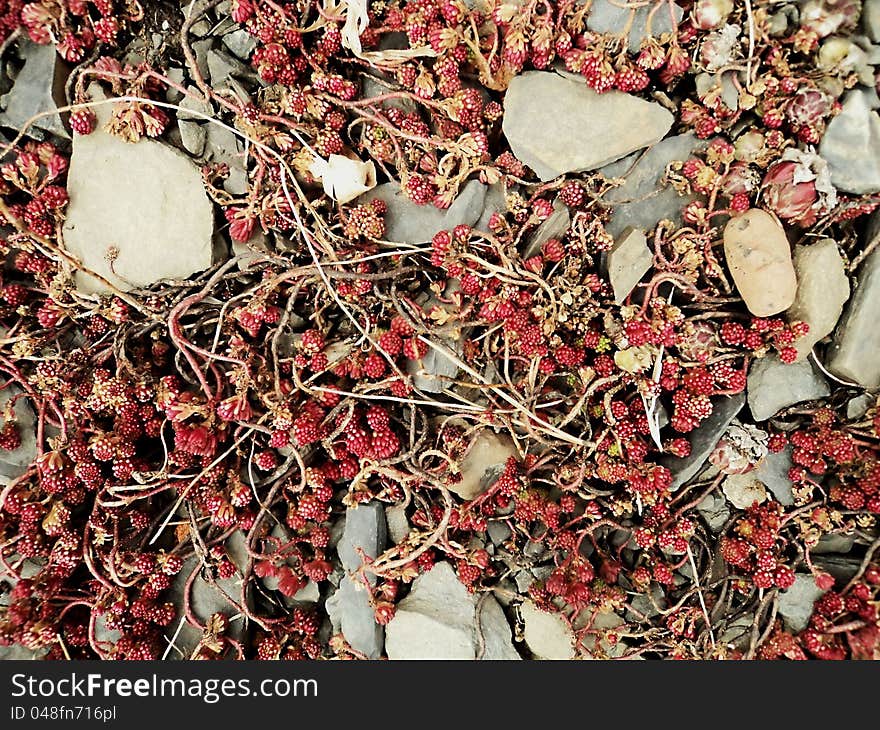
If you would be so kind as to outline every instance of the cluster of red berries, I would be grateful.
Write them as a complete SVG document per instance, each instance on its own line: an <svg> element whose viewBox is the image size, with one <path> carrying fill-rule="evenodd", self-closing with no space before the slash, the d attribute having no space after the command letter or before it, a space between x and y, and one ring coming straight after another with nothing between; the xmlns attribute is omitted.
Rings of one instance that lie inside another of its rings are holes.
<svg viewBox="0 0 880 730"><path fill-rule="evenodd" d="M137 6L120 0L71 0L61 3L44 0L34 0L26 3L12 2L6 14L10 23L14 8L20 9L20 21L34 42L44 45L55 42L58 51L65 60L72 63L80 62L99 42L109 46L116 46L121 33L140 19L142 12ZM97 12L98 18L94 17L93 10Z"/></svg>
<svg viewBox="0 0 880 730"><path fill-rule="evenodd" d="M755 504L748 508L744 517L737 521L733 530L736 535L726 535L721 538L720 549L721 556L739 572L749 577L756 588L766 589L775 586L782 589L790 588L796 578L793 571L783 558L784 539L780 536L783 514L783 508L776 502L769 502L761 505Z"/></svg>

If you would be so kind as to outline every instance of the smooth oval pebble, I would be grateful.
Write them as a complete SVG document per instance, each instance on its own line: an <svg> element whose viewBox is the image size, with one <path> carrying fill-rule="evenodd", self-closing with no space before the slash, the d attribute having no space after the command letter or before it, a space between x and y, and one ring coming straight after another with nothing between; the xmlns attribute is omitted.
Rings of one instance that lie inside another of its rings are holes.
<svg viewBox="0 0 880 730"><path fill-rule="evenodd" d="M789 244L782 226L773 215L759 209L751 209L742 215L731 219L726 225L723 236L725 256L736 287L748 309L754 316L765 317L780 313L790 307L796 296L797 282Z"/></svg>

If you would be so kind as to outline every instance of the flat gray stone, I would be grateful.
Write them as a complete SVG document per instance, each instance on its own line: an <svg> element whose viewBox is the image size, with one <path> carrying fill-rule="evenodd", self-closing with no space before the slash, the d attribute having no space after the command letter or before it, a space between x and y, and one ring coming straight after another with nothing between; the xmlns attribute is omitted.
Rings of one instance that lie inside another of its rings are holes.
<svg viewBox="0 0 880 730"><path fill-rule="evenodd" d="M782 409L795 404L828 396L830 391L826 380L810 361L803 361L787 364L780 361L776 355L768 355L753 362L748 373L747 390L749 407L756 421L764 421L778 413Z"/></svg>
<svg viewBox="0 0 880 730"><path fill-rule="evenodd" d="M197 122L180 119L178 122L178 126L184 148L192 155L198 157L203 153L207 134L203 126Z"/></svg>
<svg viewBox="0 0 880 730"><path fill-rule="evenodd" d="M376 622L374 610L370 604L369 595L364 585L358 584L349 576L343 576L338 589L326 602L326 608L334 629L341 632L350 646L370 659L378 659L382 654L384 642L384 628Z"/></svg>
<svg viewBox="0 0 880 730"><path fill-rule="evenodd" d="M615 303L621 304L653 265L653 255L647 244L645 232L639 229L627 229L621 235L609 252L607 260L608 272L614 295Z"/></svg>
<svg viewBox="0 0 880 730"><path fill-rule="evenodd" d="M817 543L811 550L811 554L815 555L832 554L844 554L850 552L855 544L855 540L852 535L836 534L828 534L822 536Z"/></svg>
<svg viewBox="0 0 880 730"><path fill-rule="evenodd" d="M25 38L20 38L17 42L19 55L24 61L24 65L15 79L12 89L0 98L0 107L3 111L0 115L0 125L13 128L17 130L23 127L30 118L37 114L52 111L65 104L64 95L64 84L67 74L53 44L43 45L37 44ZM67 139L69 135L57 112L34 121L33 126ZM34 136L31 129L26 131L30 136Z"/></svg>
<svg viewBox="0 0 880 730"><path fill-rule="evenodd" d="M859 93L850 93L845 97L842 112L831 120L819 147L819 153L828 163L833 185L839 190L850 193L865 194L880 191L880 116L870 108L864 96Z"/></svg>
<svg viewBox="0 0 880 730"><path fill-rule="evenodd" d="M872 406L876 405L877 397L866 393L850 399L847 403L846 418L852 420L861 420Z"/></svg>
<svg viewBox="0 0 880 730"><path fill-rule="evenodd" d="M111 113L108 105L94 108L100 126L87 136L75 135L68 179L69 204L63 235L65 247L86 266L125 291L150 285L162 279L184 278L212 266L213 206L205 191L199 170L183 153L163 143L147 138L131 144L102 130ZM77 288L88 293L108 291L103 282L79 270L76 275Z"/></svg>
<svg viewBox="0 0 880 730"><path fill-rule="evenodd" d="M730 516L730 510L725 499L722 495L712 492L705 497L696 507L697 511L703 516L710 530L717 533L723 528Z"/></svg>
<svg viewBox="0 0 880 730"><path fill-rule="evenodd" d="M522 658L513 646L511 627L500 604L491 594L486 594L479 609L479 627L483 640L483 652L476 657L483 660L518 660Z"/></svg>
<svg viewBox="0 0 880 730"><path fill-rule="evenodd" d="M394 544L398 544L407 538L411 528L406 515L406 508L401 504L389 506L385 508L385 513L388 535Z"/></svg>
<svg viewBox="0 0 880 730"><path fill-rule="evenodd" d="M523 253L523 258L527 259L540 253L543 245L549 240L555 238L561 240L567 232L570 225L571 219L568 207L558 200L553 203L553 213L544 221L538 227L528 238L528 243Z"/></svg>
<svg viewBox="0 0 880 730"><path fill-rule="evenodd" d="M813 575L797 574L793 585L789 588L779 592L778 607L778 612L781 617L786 628L793 633L797 633L805 629L813 612L813 608L816 600L826 592L822 590L816 585Z"/></svg>
<svg viewBox="0 0 880 730"><path fill-rule="evenodd" d="M672 20L669 12L669 8L665 5L656 12L652 12L653 6L646 4L635 9L627 39L629 52L633 53L637 52L643 39L647 37L657 37L673 30ZM594 32L605 34L620 34L627 25L633 11L607 0L593 0L587 19L587 27ZM671 6L675 19L676 28L683 17L683 9L673 2ZM653 15L649 34L648 21L649 15Z"/></svg>
<svg viewBox="0 0 880 730"><path fill-rule="evenodd" d="M181 99L177 113L178 119L185 120L190 120L202 122L209 118L213 117L213 110L210 104L199 100L188 94ZM187 89L192 94L200 94L197 88L190 85Z"/></svg>
<svg viewBox="0 0 880 730"><path fill-rule="evenodd" d="M421 575L414 581L410 594L399 603L395 615L386 627L385 649L389 659L472 659L476 658L475 615L475 598L458 579L451 565L447 562L439 562L429 571Z"/></svg>
<svg viewBox="0 0 880 730"><path fill-rule="evenodd" d="M712 414L690 433L691 452L688 457L682 458L671 456L664 457L662 462L673 474L672 490L676 489L686 483L699 472L729 425L745 404L745 396L741 393L733 396L719 398L715 400Z"/></svg>
<svg viewBox="0 0 880 730"><path fill-rule="evenodd" d="M346 509L345 525L342 537L337 546L339 556L345 569L352 572L358 570L363 562L358 553L358 549L362 550L367 557L376 558L385 548L387 537L385 516L384 509L381 503L374 501Z"/></svg>
<svg viewBox="0 0 880 730"><path fill-rule="evenodd" d="M793 259L798 285L795 301L786 313L789 321L805 321L810 327L808 334L795 342L799 361L807 358L815 345L832 332L840 317L845 303L850 296L850 286L843 259L834 240L827 238L807 246L795 246Z"/></svg>
<svg viewBox="0 0 880 730"><path fill-rule="evenodd" d="M257 38L244 29L241 28L232 32L222 36L221 41L226 48L237 57L242 60L248 60L251 54L256 47L257 43Z"/></svg>
<svg viewBox="0 0 880 730"><path fill-rule="evenodd" d="M27 397L23 395L24 391L18 385L12 384L0 392L0 415L4 414L7 405L12 398L20 396L13 406L13 411L17 428L21 438L21 445L12 452L0 448L0 483L13 480L25 473L36 457L36 440L35 415ZM6 425L6 421L0 417L0 428Z"/></svg>
<svg viewBox="0 0 880 730"><path fill-rule="evenodd" d="M681 209L697 197L693 195L681 197L672 186L663 182L667 167L673 161L686 161L698 150L706 147L706 142L698 139L692 132L665 138L645 151L635 153L602 168L601 173L607 178L624 178L625 182L621 186L608 190L602 198L607 203L613 205L611 218L605 229L616 238L628 227L650 230L661 220L668 219L677 224L681 222Z"/></svg>
<svg viewBox="0 0 880 730"><path fill-rule="evenodd" d="M227 164L230 170L229 175L223 183L223 188L232 195L245 195L248 190L248 183L243 154L243 146L239 138L229 130L209 122L204 128L206 132L205 156L210 161Z"/></svg>
<svg viewBox="0 0 880 730"><path fill-rule="evenodd" d="M859 268L856 288L835 331L834 340L826 355L826 367L837 376L871 389L880 387L880 359L877 355L880 350L880 327L876 326L880 318L880 249L869 255Z"/></svg>
<svg viewBox="0 0 880 730"><path fill-rule="evenodd" d="M584 83L550 72L530 71L513 78L509 86L504 101L503 131L516 157L531 168L541 180L548 181L566 172L593 170L659 141L671 128L673 116L660 105L619 91L598 94Z"/></svg>
<svg viewBox="0 0 880 730"><path fill-rule="evenodd" d="M752 473L756 479L760 480L779 503L785 506L792 506L794 502L792 483L788 475L789 471L793 465L791 454L792 448L788 446L778 453L768 452L762 461L757 465Z"/></svg>
<svg viewBox="0 0 880 730"><path fill-rule="evenodd" d="M575 655L574 642L575 638L571 628L559 615L540 610L532 601L528 600L521 605L520 610L524 625L524 640L528 648L536 659L543 660L563 660L572 659Z"/></svg>
<svg viewBox="0 0 880 730"><path fill-rule="evenodd" d="M429 242L438 231L451 229L460 224L473 225L480 217L483 211L487 187L476 180L471 180L463 187L458 196L447 210L443 211L430 204L424 205L417 205L404 195L397 183L385 183L364 194L357 199L358 204L363 204L375 199L382 199L388 207L385 239L390 242L405 243Z"/></svg>

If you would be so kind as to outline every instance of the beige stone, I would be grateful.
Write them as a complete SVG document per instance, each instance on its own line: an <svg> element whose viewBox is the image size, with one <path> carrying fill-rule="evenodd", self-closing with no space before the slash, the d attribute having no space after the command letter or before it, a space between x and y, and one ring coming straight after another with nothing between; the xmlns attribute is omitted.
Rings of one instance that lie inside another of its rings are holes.
<svg viewBox="0 0 880 730"><path fill-rule="evenodd" d="M467 501L473 499L486 490L504 467L508 458L516 453L511 438L497 434L487 429L477 434L460 465L461 480L451 485L450 489Z"/></svg>
<svg viewBox="0 0 880 730"><path fill-rule="evenodd" d="M70 203L63 232L65 247L87 267L123 290L147 286L166 278L184 278L212 265L213 206L204 189L199 169L182 153L164 143L148 139L131 144L105 131L103 127L109 119L110 105L95 107L100 125L91 135L74 137L68 184ZM81 292L107 292L106 284L80 270L76 275L76 283Z"/></svg>
<svg viewBox="0 0 880 730"><path fill-rule="evenodd" d="M789 308L794 301L797 290L797 282L789 244L784 231L778 220L768 212L758 209L753 209L730 220L724 229L724 249L727 263L737 289L749 311L755 316L766 317L777 314Z"/></svg>
<svg viewBox="0 0 880 730"><path fill-rule="evenodd" d="M850 286L845 263L834 240L826 238L813 244L795 247L794 258L798 289L794 303L786 314L789 321L805 321L809 326L809 333L795 342L799 360L805 359L817 343L833 331L841 315L844 305L850 294Z"/></svg>

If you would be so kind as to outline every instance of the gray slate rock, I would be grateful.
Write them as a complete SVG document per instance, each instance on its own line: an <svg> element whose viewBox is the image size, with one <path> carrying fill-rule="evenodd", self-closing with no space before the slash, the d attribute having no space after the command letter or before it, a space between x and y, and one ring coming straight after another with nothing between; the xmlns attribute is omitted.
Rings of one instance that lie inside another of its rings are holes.
<svg viewBox="0 0 880 730"><path fill-rule="evenodd" d="M712 492L705 497L696 507L697 511L702 515L709 527L714 532L719 532L726 523L730 516L730 510L725 499L722 495Z"/></svg>
<svg viewBox="0 0 880 730"><path fill-rule="evenodd" d="M515 155L533 170L541 180L548 181L566 172L593 170L659 141L671 128L673 116L658 104L618 91L599 94L580 82L550 72L530 71L515 77L510 84L504 100L503 131Z"/></svg>
<svg viewBox="0 0 880 730"><path fill-rule="evenodd" d="M346 575L341 579L339 588L326 604L335 628L342 631L346 640L353 648L374 659L381 655L384 638L384 628L376 622L367 590L358 577ZM374 558L384 550L387 540L387 529L384 508L380 503L375 501L347 508L342 536L336 546L340 559L346 571L355 572L363 565L358 549L362 550L367 557ZM368 579L372 582L375 578L368 574Z"/></svg>
<svg viewBox="0 0 880 730"><path fill-rule="evenodd" d="M855 544L854 536L834 533L836 534L831 534L823 535L815 546L811 550L811 554L815 555L830 554L844 554L850 552Z"/></svg>
<svg viewBox="0 0 880 730"><path fill-rule="evenodd" d="M248 190L248 183L243 154L243 145L239 138L229 130L214 124L209 123L204 127L206 134L205 156L209 160L215 162L225 162L229 167L230 172L223 184L224 189L232 195L245 195Z"/></svg>
<svg viewBox="0 0 880 730"><path fill-rule="evenodd" d="M566 660L575 657L574 642L574 636L571 628L559 615L542 611L531 601L525 601L520 609L524 624L524 639L527 646L535 658L541 660Z"/></svg>
<svg viewBox="0 0 880 730"><path fill-rule="evenodd" d="M544 221L538 227L529 237L523 256L526 259L539 254L544 243L552 238L562 239L567 232L570 225L571 219L568 207L558 200L553 202L553 213Z"/></svg>
<svg viewBox="0 0 880 730"><path fill-rule="evenodd" d="M625 178L623 185L609 190L602 199L613 206L612 215L605 229L616 238L628 227L650 230L663 218L680 224L682 208L697 196L680 196L673 187L662 183L668 165L674 161L686 161L698 150L706 146L706 142L698 139L692 132L663 139L646 151L635 153L602 168L601 173L607 178Z"/></svg>
<svg viewBox="0 0 880 730"><path fill-rule="evenodd" d="M840 114L831 120L819 147L819 153L828 163L833 185L841 191L858 194L865 194L880 191L880 116L870 108L864 96L857 92L847 94Z"/></svg>
<svg viewBox="0 0 880 730"><path fill-rule="evenodd" d="M216 612L231 618L228 634L233 639L240 640L245 632L245 624L236 605L241 599L241 573L227 579L215 579L214 585L199 574L194 580L191 589L191 608L194 616L204 624ZM204 632L189 624L184 618L182 628L177 632L183 613L185 603L184 594L186 582L200 559L194 556L187 560L170 589L170 600L178 611L178 615L165 629L166 638L171 641L177 631L174 646L168 654L168 659L188 659L201 641ZM240 571L244 570L246 562L245 537L241 531L237 531L227 540L226 547L232 561ZM252 600L249 594L246 598L249 604Z"/></svg>
<svg viewBox="0 0 880 730"><path fill-rule="evenodd" d="M479 630L483 640L483 646L482 653L480 653L478 640L477 654L476 658L484 660L518 660L522 659L512 643L512 634L510 625L501 606L493 596L487 593L479 609Z"/></svg>
<svg viewBox="0 0 880 730"><path fill-rule="evenodd" d="M384 639L384 628L376 622L374 611L369 602L369 596L365 586L358 584L349 576L344 576L340 582L339 588L326 602L326 609L335 631L341 631L349 645L354 649L362 653L370 659L378 659L382 654Z"/></svg>
<svg viewBox="0 0 880 730"><path fill-rule="evenodd" d="M391 242L404 243L429 242L438 231L451 229L460 224L473 225L480 217L483 211L487 187L476 180L471 180L461 190L459 195L448 209L444 211L432 205L417 205L406 197L397 183L387 183L380 185L357 199L358 204L363 204L375 199L382 199L388 207L385 239Z"/></svg>
<svg viewBox="0 0 880 730"><path fill-rule="evenodd" d="M26 39L20 39L18 43L19 55L26 62L18 74L11 90L0 98L0 107L3 111L0 115L0 124L18 130L32 117L38 113L49 112L65 104L63 87L67 74L53 44L40 45ZM59 116L56 113L34 121L33 126L65 138L70 137ZM34 137L32 128L25 131Z"/></svg>
<svg viewBox="0 0 880 730"><path fill-rule="evenodd" d="M194 156L198 157L203 153L205 145L207 133L202 125L194 121L189 121L179 118L178 123L182 144L187 151Z"/></svg>
<svg viewBox="0 0 880 730"><path fill-rule="evenodd" d="M221 41L226 48L237 57L242 60L248 60L251 54L256 47L257 43L256 37L252 35L244 29L240 28L221 37Z"/></svg>
<svg viewBox="0 0 880 730"><path fill-rule="evenodd" d="M653 265L653 255L648 247L645 232L639 229L627 229L621 235L609 252L607 259L608 273L613 290L615 303L621 304Z"/></svg>
<svg viewBox="0 0 880 730"><path fill-rule="evenodd" d="M13 406L15 422L21 438L21 445L13 451L9 451L0 449L0 483L15 479L25 473L36 457L36 442L35 415L27 397L23 395L24 391L16 385L12 384L0 393L0 414L4 413L7 405L12 398L20 396ZM5 420L0 419L0 427L5 426Z"/></svg>
<svg viewBox="0 0 880 730"><path fill-rule="evenodd" d="M816 600L823 595L824 591L817 586L812 575L798 573L795 577L795 582L790 588L779 592L778 611L787 629L794 633L798 633L807 627Z"/></svg>
<svg viewBox="0 0 880 730"><path fill-rule="evenodd" d="M838 321L850 293L850 287L844 261L834 240L827 238L807 246L795 246L793 259L798 285L795 301L787 311L789 321L805 321L810 327L808 334L795 342L794 346L798 353L798 360L806 359L815 345L832 332Z"/></svg>
<svg viewBox="0 0 880 730"><path fill-rule="evenodd" d="M387 627L386 649L389 659L458 659L515 660L521 659L513 646L510 626L502 608L491 594L485 594L477 614L478 598L463 586L449 563L441 562L415 580L410 594L400 602L396 614Z"/></svg>
<svg viewBox="0 0 880 730"><path fill-rule="evenodd" d="M385 513L388 535L394 544L398 544L407 538L411 527L407 518L405 507L401 504L389 506L385 508Z"/></svg>
<svg viewBox="0 0 880 730"><path fill-rule="evenodd" d="M628 48L631 53L637 52L643 39L648 36L655 37L673 30L669 9L666 5L652 13L652 5L646 4L637 8L628 35ZM587 28L598 33L620 34L629 22L632 11L624 7L619 7L624 3L614 4L609 0L593 0L587 20ZM682 8L673 3L671 4L676 28L683 16ZM651 14L653 15L649 34L648 19Z"/></svg>
<svg viewBox="0 0 880 730"><path fill-rule="evenodd" d="M871 407L875 405L876 401L876 397L866 393L850 399L847 403L846 418L852 420L858 420L863 418Z"/></svg>
<svg viewBox="0 0 880 730"><path fill-rule="evenodd" d="M826 380L810 361L803 361L787 364L781 362L776 355L769 355L754 362L749 370L747 388L749 407L756 421L764 421L773 416L782 409L795 404L828 396L830 391Z"/></svg>
<svg viewBox="0 0 880 730"><path fill-rule="evenodd" d="M68 179L70 200L63 232L65 247L85 265L123 290L150 285L164 278L185 278L212 265L213 206L205 191L199 170L185 154L163 143L146 138L131 144L102 130L110 115L109 105L94 108L100 126L87 136L75 135ZM75 280L80 291L90 293L107 291L103 282L79 270ZM101 92L97 89L91 96L101 98Z"/></svg>
<svg viewBox="0 0 880 730"><path fill-rule="evenodd" d="M751 473L764 484L778 502L786 507L794 504L794 498L792 488L792 483L788 476L789 471L793 465L790 445L778 453L769 452Z"/></svg>
<svg viewBox="0 0 880 730"><path fill-rule="evenodd" d="M358 549L363 550L364 554L370 558L375 558L384 550L387 539L386 525L384 509L381 503L374 501L353 507L349 507L346 511L345 524L343 534L337 546L338 553L345 569L349 571L356 571L362 566L362 560L358 553Z"/></svg>
<svg viewBox="0 0 880 730"><path fill-rule="evenodd" d="M691 452L688 457L682 458L671 456L666 457L661 461L673 474L672 490L676 489L686 483L699 472L729 425L745 404L745 396L741 393L733 396L715 399L713 413L690 434Z"/></svg>
<svg viewBox="0 0 880 730"><path fill-rule="evenodd" d="M201 101L188 94L183 97L178 105L182 108L177 110L178 119L185 120L192 120L202 122L209 118L213 117L213 110L210 103ZM200 94L197 88L192 85L186 88L192 94Z"/></svg>
<svg viewBox="0 0 880 730"><path fill-rule="evenodd" d="M872 389L880 387L880 359L877 355L880 350L880 327L876 326L880 318L880 249L868 256L859 269L856 288L836 329L834 340L827 354L826 367L839 377Z"/></svg>

